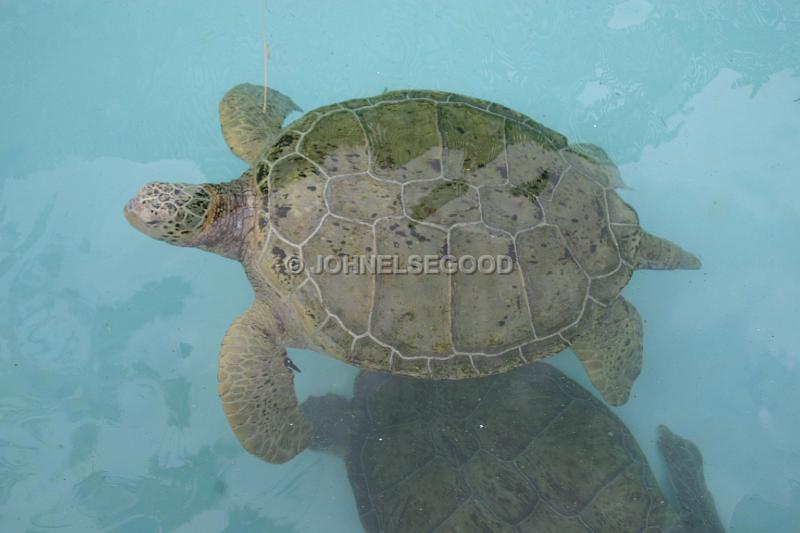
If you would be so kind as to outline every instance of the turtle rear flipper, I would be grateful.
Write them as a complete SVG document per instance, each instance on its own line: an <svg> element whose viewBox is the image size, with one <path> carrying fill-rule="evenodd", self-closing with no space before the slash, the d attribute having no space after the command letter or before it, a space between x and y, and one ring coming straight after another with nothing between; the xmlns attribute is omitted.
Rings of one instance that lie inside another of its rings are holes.
<svg viewBox="0 0 800 533"><path fill-rule="evenodd" d="M605 400L612 405L621 405L627 401L633 383L641 370L643 349L642 338L643 329L641 319L635 307L620 296L612 303L601 311L592 328L579 336L571 342L571 347L581 361L594 386L599 390Z"/></svg>
<svg viewBox="0 0 800 533"><path fill-rule="evenodd" d="M669 479L676 502L675 509L679 515L680 526L672 531L683 533L726 533L717 512L713 497L707 487L704 475L702 454L694 443L677 435L662 424L659 428L658 446L666 465Z"/></svg>
<svg viewBox="0 0 800 533"><path fill-rule="evenodd" d="M257 303L235 320L228 330L223 340L219 356L219 395L229 423L240 443L251 453L268 462L281 463L288 461L307 447L311 437L312 427L299 410L293 383L294 377L291 363L268 311Z"/></svg>
<svg viewBox="0 0 800 533"><path fill-rule="evenodd" d="M220 119L223 135L231 150L239 157L249 164L254 164L264 151L274 143L281 129L284 119L293 111L302 111L299 107L287 96L274 89L268 88L266 113L264 109L264 87L251 84L240 84L228 91L220 102Z"/></svg>
<svg viewBox="0 0 800 533"><path fill-rule="evenodd" d="M565 151L565 155L572 164L583 170L596 179L601 179L604 186L612 188L629 188L622 180L619 170L604 150L596 145L587 143L577 143L569 146ZM576 154L578 158L574 158L569 154ZM586 162L594 166L587 168Z"/></svg>

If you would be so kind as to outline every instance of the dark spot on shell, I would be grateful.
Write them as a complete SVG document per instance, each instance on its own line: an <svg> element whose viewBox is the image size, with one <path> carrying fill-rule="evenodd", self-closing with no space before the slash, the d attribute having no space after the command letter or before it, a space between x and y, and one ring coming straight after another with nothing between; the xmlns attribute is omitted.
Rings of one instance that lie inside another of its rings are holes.
<svg viewBox="0 0 800 533"><path fill-rule="evenodd" d="M515 263L517 259L515 249L513 244L509 244L507 251L507 255L512 259Z"/></svg>
<svg viewBox="0 0 800 533"><path fill-rule="evenodd" d="M543 191L551 180L550 174L544 169L536 179L527 181L513 187L510 192L514 196L521 196L527 198L532 202L534 202L536 197Z"/></svg>
<svg viewBox="0 0 800 533"><path fill-rule="evenodd" d="M259 183L263 181L268 175L268 170L266 165L262 164L258 166L256 177L257 177L257 182Z"/></svg>
<svg viewBox="0 0 800 533"><path fill-rule="evenodd" d="M420 242L426 242L430 240L430 239L420 234L415 231L414 226L409 225L409 229L412 236L416 238Z"/></svg>

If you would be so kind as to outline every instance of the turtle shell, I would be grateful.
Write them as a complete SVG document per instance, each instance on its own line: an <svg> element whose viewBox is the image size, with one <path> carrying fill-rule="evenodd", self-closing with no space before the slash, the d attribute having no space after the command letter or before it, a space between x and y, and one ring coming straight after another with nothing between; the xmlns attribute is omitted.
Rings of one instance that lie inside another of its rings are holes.
<svg viewBox="0 0 800 533"><path fill-rule="evenodd" d="M639 229L637 215L613 190L622 184L617 169L602 150L590 145L568 145L565 137L504 106L455 94L427 91L401 91L366 99L352 100L312 111L286 128L255 166L258 187L267 199L261 218L267 235L256 259L266 281L293 302L326 352L365 368L411 375L458 378L501 372L556 352L590 325L593 313L615 299L632 274L625 258L633 253ZM421 257L431 257L434 273L406 274ZM288 256L300 257L307 268L298 274L283 267ZM466 261L450 274L440 260L445 257ZM379 271L379 257L390 257L389 273ZM510 273L497 269L505 259L514 267ZM325 258L346 258L331 266L319 263Z"/></svg>
<svg viewBox="0 0 800 533"><path fill-rule="evenodd" d="M674 523L675 515L666 502L641 451L628 429L609 409L574 382L549 365L536 363L507 373L477 380L445 381L424 380L362 372L358 377L353 401L354 430L346 450L347 469L363 525L368 532L481 531L592 532L661 531Z"/></svg>

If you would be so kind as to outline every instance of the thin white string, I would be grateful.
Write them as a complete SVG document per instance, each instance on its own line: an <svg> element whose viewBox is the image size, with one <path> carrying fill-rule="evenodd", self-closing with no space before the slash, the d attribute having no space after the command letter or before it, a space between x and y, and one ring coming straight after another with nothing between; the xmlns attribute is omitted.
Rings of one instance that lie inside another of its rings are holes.
<svg viewBox="0 0 800 533"><path fill-rule="evenodd" d="M262 112L266 113L267 109L268 81L268 63L270 56L270 50L268 41L267 26L267 0L264 0L263 21L263 27L264 31L263 38L263 97Z"/></svg>

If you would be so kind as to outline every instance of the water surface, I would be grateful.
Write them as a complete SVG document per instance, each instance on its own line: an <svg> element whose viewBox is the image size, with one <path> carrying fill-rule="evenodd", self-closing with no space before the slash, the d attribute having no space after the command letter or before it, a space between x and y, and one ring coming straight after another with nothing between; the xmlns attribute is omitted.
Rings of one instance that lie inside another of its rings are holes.
<svg viewBox="0 0 800 533"><path fill-rule="evenodd" d="M0 302L0 527L4 531L357 531L360 527L343 464L334 457L308 451L283 466L265 464L243 452L228 428L216 395L216 350L231 320L248 306L253 296L239 265L226 259L149 240L126 224L121 207L145 180L227 181L246 167L225 147L216 117L218 100L234 84L262 80L263 1L224 2L7 1L0 4ZM800 154L800 8L796 2L602 2L586 3L442 1L372 2L270 1L266 18L272 46L269 82L307 110L335 101L407 87L448 90L493 100L531 115L572 140L601 144L619 164L630 189L623 195L639 211L643 226L701 255L705 267L699 272L638 272L624 293L646 319L644 367L629 404L615 410L631 428L656 469L655 428L662 422L695 441L704 452L707 478L725 524L733 531L795 531L800 505L800 370L798 210ZM314 353L296 352L299 397L330 391L348 395L355 369ZM569 351L551 360L584 385L589 383L573 355Z"/></svg>

